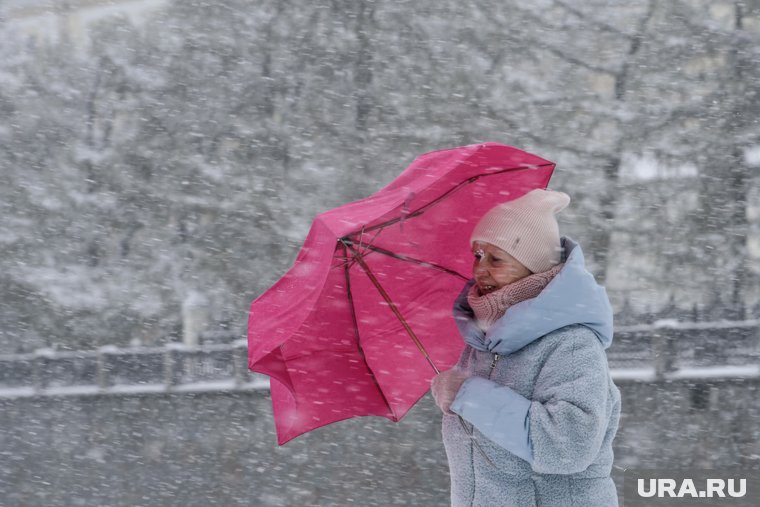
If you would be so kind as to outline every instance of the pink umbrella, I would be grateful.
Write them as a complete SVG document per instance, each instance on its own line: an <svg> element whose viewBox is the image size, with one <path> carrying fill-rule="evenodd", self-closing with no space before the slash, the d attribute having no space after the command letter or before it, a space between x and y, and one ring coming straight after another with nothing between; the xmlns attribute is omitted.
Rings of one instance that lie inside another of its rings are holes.
<svg viewBox="0 0 760 507"><path fill-rule="evenodd" d="M512 200L535 188L546 188L555 164L515 148L495 143L484 143L428 153L420 157L386 187L367 198L318 215L291 269L251 305L248 332L250 370L270 375L275 424L280 445L312 429L352 417L373 415L399 421L429 388L434 373L452 367L464 347L451 313L453 301L471 275L472 257L469 250L469 236L478 219L495 204Z"/></svg>

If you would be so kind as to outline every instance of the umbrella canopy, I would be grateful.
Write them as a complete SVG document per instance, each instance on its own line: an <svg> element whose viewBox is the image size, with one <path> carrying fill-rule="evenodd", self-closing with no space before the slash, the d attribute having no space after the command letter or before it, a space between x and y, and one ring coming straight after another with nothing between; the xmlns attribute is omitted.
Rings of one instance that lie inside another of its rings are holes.
<svg viewBox="0 0 760 507"><path fill-rule="evenodd" d="M270 375L272 400L279 445L314 428L352 417L374 415L397 421L425 394L436 371L451 368L464 347L451 313L453 301L471 275L470 233L480 217L494 205L515 199L535 188L546 188L555 164L519 149L495 143L484 143L429 153L418 158L387 187L367 198L318 215L291 269L251 305L248 330L250 370Z"/></svg>

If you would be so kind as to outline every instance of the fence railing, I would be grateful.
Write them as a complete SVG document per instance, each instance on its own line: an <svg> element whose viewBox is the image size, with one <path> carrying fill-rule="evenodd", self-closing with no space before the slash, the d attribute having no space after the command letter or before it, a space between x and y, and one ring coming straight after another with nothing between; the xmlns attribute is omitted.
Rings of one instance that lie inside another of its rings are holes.
<svg viewBox="0 0 760 507"><path fill-rule="evenodd" d="M119 348L108 346L92 351L56 351L44 349L28 354L0 355L0 397L51 395L67 395L166 392L194 392L205 391L263 389L269 388L267 377L249 371L247 367L247 344L243 341L231 344L190 347L180 344L171 344L165 347L141 348Z"/></svg>
<svg viewBox="0 0 760 507"><path fill-rule="evenodd" d="M646 325L621 327L616 329L613 344L607 352L611 368L633 370L638 369L650 370L655 379L677 378L686 375L696 375L715 376L722 372L727 375L749 375L760 362L760 319L753 320L708 322L699 323L662 320Z"/></svg>
<svg viewBox="0 0 760 507"><path fill-rule="evenodd" d="M108 346L92 351L65 351L41 350L27 354L0 355L0 398L38 396L85 395L137 393L186 392L268 389L268 377L248 371L247 365L247 343L242 340L229 344L204 345L193 347L179 344L150 348L119 348ZM613 378L619 381L658 381L672 379L707 379L760 377L760 319L755 320L691 323L663 320L650 325L620 327L616 329L614 343L607 352Z"/></svg>

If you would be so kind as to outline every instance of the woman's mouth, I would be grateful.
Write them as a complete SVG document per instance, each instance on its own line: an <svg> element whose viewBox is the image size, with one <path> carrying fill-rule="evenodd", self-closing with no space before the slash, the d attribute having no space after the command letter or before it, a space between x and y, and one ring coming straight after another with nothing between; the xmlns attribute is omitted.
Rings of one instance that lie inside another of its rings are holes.
<svg viewBox="0 0 760 507"><path fill-rule="evenodd" d="M497 289L494 285L486 284L479 284L478 283L481 294L487 294Z"/></svg>

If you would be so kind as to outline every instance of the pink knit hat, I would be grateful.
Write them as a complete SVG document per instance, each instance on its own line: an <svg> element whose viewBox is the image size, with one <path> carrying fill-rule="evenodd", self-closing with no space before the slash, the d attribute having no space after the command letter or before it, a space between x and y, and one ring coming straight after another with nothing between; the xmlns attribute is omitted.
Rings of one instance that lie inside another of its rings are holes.
<svg viewBox="0 0 760 507"><path fill-rule="evenodd" d="M570 198L566 193L539 189L535 189L517 199L497 205L484 215L474 229L470 240L471 244L477 241L493 244L510 254L533 273L545 272L561 261L561 252L559 231L555 215L569 204Z"/></svg>

